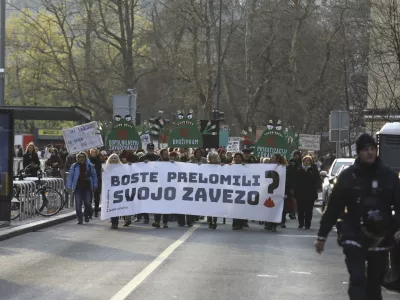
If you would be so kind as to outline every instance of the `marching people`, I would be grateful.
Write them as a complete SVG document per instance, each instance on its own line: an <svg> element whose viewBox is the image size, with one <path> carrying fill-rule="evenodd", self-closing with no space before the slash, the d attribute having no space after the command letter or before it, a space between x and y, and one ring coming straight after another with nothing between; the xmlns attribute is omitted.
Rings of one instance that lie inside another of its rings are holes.
<svg viewBox="0 0 400 300"><path fill-rule="evenodd" d="M172 160L170 160L168 149L162 149L160 152L160 157L159 161L162 162L175 162ZM161 214L154 214L154 222L152 225L153 227L160 228L161 216ZM168 223L170 216L169 214L163 214L162 216L163 224L163 228L168 228Z"/></svg>
<svg viewBox="0 0 400 300"><path fill-rule="evenodd" d="M141 162L145 162L146 163L150 161L156 161L160 160L160 156L156 154L155 153L155 146L153 143L149 143L146 148L147 152L146 154L141 157L139 161ZM135 222L140 222L140 221L143 216L144 222L142 223L146 224L149 224L150 220L149 219L149 215L148 213L138 214L136 221L135 219Z"/></svg>
<svg viewBox="0 0 400 300"><path fill-rule="evenodd" d="M93 193L98 188L97 176L96 171L94 167L90 162L85 152L80 152L77 156L77 162L72 165L70 170L68 176L66 187L68 192L74 193L75 199L75 204L77 217L79 226L83 224L82 205L85 207L84 212L84 219L87 224L92 213L91 201Z"/></svg>
<svg viewBox="0 0 400 300"><path fill-rule="evenodd" d="M219 157L218 153L213 152L209 152L208 156L207 154L207 159L209 164L220 164ZM209 226L210 229L216 229L217 227L217 217L208 216L207 218L207 222Z"/></svg>
<svg viewBox="0 0 400 300"><path fill-rule="evenodd" d="M102 163L99 155L99 151L96 149L91 149L89 153L90 157L89 159L96 171L97 177L98 187L94 193L94 205L95 203L94 214L95 218L99 217L100 195L101 195L102 183Z"/></svg>
<svg viewBox="0 0 400 300"><path fill-rule="evenodd" d="M274 164L286 166L287 164L286 159L280 154L275 154L269 159L269 163L272 164ZM280 224L284 224L285 210L286 209L283 209L282 216L282 222L280 223L265 222L265 224L264 229L269 230L273 231L271 232L276 232L277 230L277 226ZM287 191L285 191L285 196L287 193Z"/></svg>
<svg viewBox="0 0 400 300"><path fill-rule="evenodd" d="M232 224L232 229L235 230L240 230L244 228L246 220L242 219L235 219L234 217ZM244 161L244 157L242 153L240 152L238 152L234 154L233 159L233 164L240 164L245 165Z"/></svg>
<svg viewBox="0 0 400 300"><path fill-rule="evenodd" d="M203 155L203 149L199 148L197 148L193 153L193 154L190 159L191 163L194 163L203 164L207 163L207 157L206 159Z"/></svg>
<svg viewBox="0 0 400 300"><path fill-rule="evenodd" d="M118 155L114 153L110 155L106 163L107 164L122 164ZM111 228L114 229L118 229L119 221L119 217L112 217L111 220Z"/></svg>
<svg viewBox="0 0 400 300"><path fill-rule="evenodd" d="M367 134L362 134L356 141L357 158L354 164L341 172L331 194L329 204L326 211L322 217L315 247L317 252L321 254L325 247L325 243L329 233L336 222L340 214L344 214L343 223L340 227L340 237L339 242L343 249L345 260L350 278L348 292L350 300L382 300L381 286L387 265L387 251L393 244L394 238L400 241L400 185L398 175L383 164L377 155L377 145L373 137ZM393 217L392 206L396 212Z"/></svg>
<svg viewBox="0 0 400 300"><path fill-rule="evenodd" d="M40 169L40 162L37 152L36 154L35 146L33 143L29 143L23 156L23 167L31 176L36 177L38 172Z"/></svg>
<svg viewBox="0 0 400 300"><path fill-rule="evenodd" d="M51 177L59 178L63 177L61 175L61 169L63 169L64 165L61 158L58 153L57 149L55 148L53 148L49 150L49 152L51 156L46 160L45 165L50 171Z"/></svg>
<svg viewBox="0 0 400 300"><path fill-rule="evenodd" d="M300 169L302 161L302 155L300 150L294 150L292 154L290 159L289 160L287 168L287 183L289 190L289 197L293 198L294 206L294 212L289 214L290 219L294 220L295 218L296 220L297 201L296 201L294 192L295 188L295 179Z"/></svg>
<svg viewBox="0 0 400 300"><path fill-rule="evenodd" d="M301 229L301 228L310 229L313 213L314 206L314 202L318 199L318 191L321 184L321 179L317 167L313 162L312 157L307 155L303 158L301 167L298 171L295 177L295 187L294 191L297 202L298 220L299 224L298 228Z"/></svg>

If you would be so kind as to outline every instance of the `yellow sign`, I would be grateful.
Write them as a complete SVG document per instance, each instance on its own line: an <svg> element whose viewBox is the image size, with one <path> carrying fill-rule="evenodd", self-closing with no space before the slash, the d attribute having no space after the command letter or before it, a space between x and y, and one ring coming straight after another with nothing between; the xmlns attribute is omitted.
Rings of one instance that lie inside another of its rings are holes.
<svg viewBox="0 0 400 300"><path fill-rule="evenodd" d="M38 135L41 136L62 136L63 134L62 135L62 130L58 130L44 129L39 129L38 131Z"/></svg>

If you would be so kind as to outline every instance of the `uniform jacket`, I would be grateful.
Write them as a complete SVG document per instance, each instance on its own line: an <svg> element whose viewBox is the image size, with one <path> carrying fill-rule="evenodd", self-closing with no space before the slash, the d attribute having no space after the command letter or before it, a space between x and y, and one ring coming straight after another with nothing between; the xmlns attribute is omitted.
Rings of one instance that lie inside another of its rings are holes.
<svg viewBox="0 0 400 300"><path fill-rule="evenodd" d="M69 172L67 181L66 188L69 189L73 190L75 192L77 187L78 181L80 174L80 167L79 163L74 163L71 167L70 171ZM94 167L87 158L86 163L86 174L89 178L91 183L91 190L94 190L98 188L98 180L95 168Z"/></svg>
<svg viewBox="0 0 400 300"><path fill-rule="evenodd" d="M354 164L339 174L338 180L333 189L328 204L327 209L322 218L318 235L319 238L325 239L338 219L339 215L343 216L343 222L340 227L340 231L342 235L342 243L351 244L361 247L368 246L367 241L363 232L362 218L366 200L372 196L378 199L375 207L381 211L384 218L389 221L386 238L381 242L379 247L384 247L389 246L392 241L394 233L400 228L400 187L398 175L389 168L383 165L378 157L374 167L366 167L361 165L358 158ZM392 206L395 210L395 216L392 215Z"/></svg>

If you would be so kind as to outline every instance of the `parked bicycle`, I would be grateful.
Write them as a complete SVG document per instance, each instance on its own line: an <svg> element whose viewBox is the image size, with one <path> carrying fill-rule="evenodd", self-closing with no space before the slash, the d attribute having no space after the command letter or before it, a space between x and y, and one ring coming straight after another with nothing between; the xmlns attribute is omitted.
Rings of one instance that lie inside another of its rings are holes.
<svg viewBox="0 0 400 300"><path fill-rule="evenodd" d="M51 187L49 187L45 181L42 181L43 176L43 172L39 170L38 173L38 180L34 181L36 188L33 192L31 198L24 202L20 200L21 194L21 187L17 184L13 184L13 195L11 203L11 219L14 220L18 218L21 212L29 211L27 210L29 209L23 206L27 205L31 205L31 208L39 215L47 217L56 215L59 211L63 209L65 203L62 195L58 191ZM13 176L14 180L23 180L30 176L24 172L27 170L20 170L17 176Z"/></svg>

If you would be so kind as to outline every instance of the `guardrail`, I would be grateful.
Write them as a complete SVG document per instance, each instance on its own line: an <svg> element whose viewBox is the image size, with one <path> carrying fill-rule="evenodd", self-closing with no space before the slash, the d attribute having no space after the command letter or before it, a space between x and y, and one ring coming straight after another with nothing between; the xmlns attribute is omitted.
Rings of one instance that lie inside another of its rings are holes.
<svg viewBox="0 0 400 300"><path fill-rule="evenodd" d="M39 179L36 177L28 177L21 180L14 180L12 184L18 186L19 190L19 196L17 200L14 196L12 200L12 205L19 203L19 220L25 220L29 218L37 217L36 207L37 209L37 201L40 196L37 192L37 188L36 181ZM63 178L57 178L45 177L40 180L49 187L54 189L60 193L63 199L64 204L64 208L74 208L74 201L69 200L66 196L65 187Z"/></svg>

